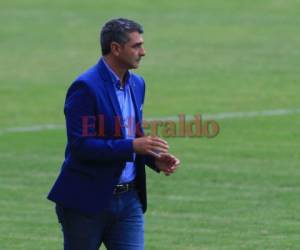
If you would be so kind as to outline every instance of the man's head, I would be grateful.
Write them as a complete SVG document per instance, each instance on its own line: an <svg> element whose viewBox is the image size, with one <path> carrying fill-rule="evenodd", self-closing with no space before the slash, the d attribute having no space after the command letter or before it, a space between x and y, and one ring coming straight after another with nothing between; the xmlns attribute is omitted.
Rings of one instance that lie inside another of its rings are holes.
<svg viewBox="0 0 300 250"><path fill-rule="evenodd" d="M137 68L140 60L142 56L145 56L145 51L143 47L143 39L141 35L143 32L143 27L139 24L131 20L120 18L118 19L113 19L107 22L103 27L100 34L100 40L102 51L102 55L106 56L110 55L123 67L130 69L131 68Z"/></svg>

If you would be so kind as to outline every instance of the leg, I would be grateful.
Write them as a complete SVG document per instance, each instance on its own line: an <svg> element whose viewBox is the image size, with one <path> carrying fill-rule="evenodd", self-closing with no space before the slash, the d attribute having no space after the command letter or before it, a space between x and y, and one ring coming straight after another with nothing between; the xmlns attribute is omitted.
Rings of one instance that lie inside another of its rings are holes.
<svg viewBox="0 0 300 250"><path fill-rule="evenodd" d="M105 229L103 241L107 249L108 250L144 250L144 217L141 204L136 191L135 190L130 192L122 194L117 198L117 204L118 210L115 222L106 230Z"/></svg>
<svg viewBox="0 0 300 250"><path fill-rule="evenodd" d="M56 211L60 224L61 224L64 237L64 250L98 250L101 244L102 234L105 222L101 221L100 216L93 216L85 215L71 209L67 209L60 206L56 204Z"/></svg>

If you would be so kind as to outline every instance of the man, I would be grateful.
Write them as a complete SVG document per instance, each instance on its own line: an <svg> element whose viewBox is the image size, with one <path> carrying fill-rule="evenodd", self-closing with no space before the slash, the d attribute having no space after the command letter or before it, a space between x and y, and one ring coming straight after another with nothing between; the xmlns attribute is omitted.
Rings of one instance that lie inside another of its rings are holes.
<svg viewBox="0 0 300 250"><path fill-rule="evenodd" d="M143 29L137 22L121 18L108 21L102 29L100 39L103 56L97 64L79 76L72 84L67 92L64 111L66 119L67 137L67 143L64 162L59 175L47 198L56 203L56 213L61 224L64 237L64 249L71 250L98 250L103 241L107 249L138 250L144 249L144 229L143 214L146 210L146 191L145 164L158 172L162 171L167 175L173 174L179 164L179 160L168 152L168 143L161 138L152 136L144 136L142 126L142 110L145 92L145 84L143 78L129 71L138 67L140 60L145 54L142 35Z"/></svg>

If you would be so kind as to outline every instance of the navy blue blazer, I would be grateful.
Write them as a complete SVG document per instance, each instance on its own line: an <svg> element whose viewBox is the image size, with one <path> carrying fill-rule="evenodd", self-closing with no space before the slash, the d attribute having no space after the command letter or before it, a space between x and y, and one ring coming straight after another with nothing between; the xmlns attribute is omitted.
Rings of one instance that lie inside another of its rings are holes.
<svg viewBox="0 0 300 250"><path fill-rule="evenodd" d="M122 171L125 166L126 161L133 161L134 155L132 139L125 139L125 130L122 126L121 111L110 74L104 64L102 58L98 63L82 74L73 82L67 92L64 110L66 120L67 138L67 143L65 153L65 158L60 173L48 195L48 199L68 208L72 208L85 213L96 213L100 212L107 207L113 195L113 188L117 184ZM135 109L136 125L136 137L143 136L142 121L142 111L145 93L145 84L143 78L129 71L129 83ZM153 156L137 155L135 158L137 189L145 213L147 206L145 164L158 171L155 166Z"/></svg>

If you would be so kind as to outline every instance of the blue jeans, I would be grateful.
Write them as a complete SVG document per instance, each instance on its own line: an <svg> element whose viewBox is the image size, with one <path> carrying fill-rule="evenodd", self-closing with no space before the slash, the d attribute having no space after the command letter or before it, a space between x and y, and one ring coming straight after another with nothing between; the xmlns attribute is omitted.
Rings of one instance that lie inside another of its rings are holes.
<svg viewBox="0 0 300 250"><path fill-rule="evenodd" d="M142 206L138 197L137 191L133 190L113 196L113 199L108 209L97 215L91 215L83 214L79 212L56 205L56 211L58 219L62 227L64 238L64 250L99 250L102 241L108 250L144 250L144 218L142 210Z"/></svg>

